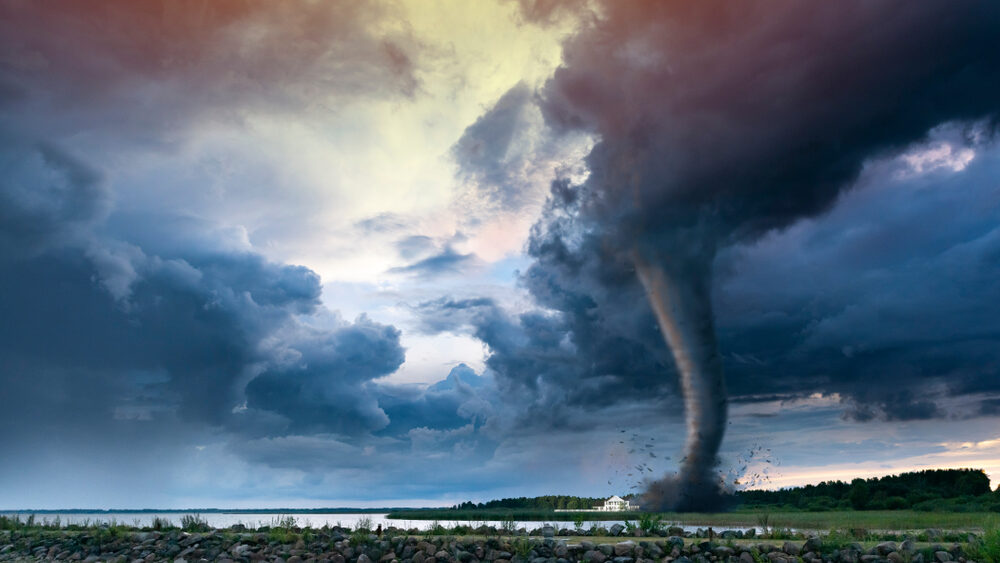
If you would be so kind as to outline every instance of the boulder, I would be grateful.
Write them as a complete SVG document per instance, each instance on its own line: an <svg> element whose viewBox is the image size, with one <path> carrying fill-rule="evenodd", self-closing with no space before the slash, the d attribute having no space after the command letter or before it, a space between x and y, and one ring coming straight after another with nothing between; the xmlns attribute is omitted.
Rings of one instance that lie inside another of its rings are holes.
<svg viewBox="0 0 1000 563"><path fill-rule="evenodd" d="M789 541L785 541L782 547L782 551L787 554L793 556L798 556L801 552L801 547L797 544Z"/></svg>
<svg viewBox="0 0 1000 563"><path fill-rule="evenodd" d="M802 551L812 551L817 553L821 552L822 544L821 539L817 536L812 536L807 538L802 547Z"/></svg>
<svg viewBox="0 0 1000 563"><path fill-rule="evenodd" d="M712 549L712 553L721 558L727 558L730 556L734 555L735 551L731 548L726 546L718 546Z"/></svg>
<svg viewBox="0 0 1000 563"><path fill-rule="evenodd" d="M589 561L592 563L603 563L607 560L607 556L603 552L596 550L591 549L586 551L583 555L583 561Z"/></svg>
<svg viewBox="0 0 1000 563"><path fill-rule="evenodd" d="M939 550L934 552L935 560L939 563L946 563L953 560L951 554L947 551Z"/></svg>
<svg viewBox="0 0 1000 563"><path fill-rule="evenodd" d="M885 556L898 550L897 544L892 541L886 541L878 544L875 547L877 554Z"/></svg>
<svg viewBox="0 0 1000 563"><path fill-rule="evenodd" d="M739 563L756 563L751 553L747 551L743 551L739 557Z"/></svg>
<svg viewBox="0 0 1000 563"><path fill-rule="evenodd" d="M615 523L617 524L612 525L609 531L611 536L619 536L625 528L623 525Z"/></svg>
<svg viewBox="0 0 1000 563"><path fill-rule="evenodd" d="M886 554L886 559L891 563L905 563L903 556L898 552L894 551Z"/></svg>
<svg viewBox="0 0 1000 563"><path fill-rule="evenodd" d="M636 546L634 541L629 540L627 541L620 542L614 545L614 553L616 557L627 556L631 556L633 553Z"/></svg>

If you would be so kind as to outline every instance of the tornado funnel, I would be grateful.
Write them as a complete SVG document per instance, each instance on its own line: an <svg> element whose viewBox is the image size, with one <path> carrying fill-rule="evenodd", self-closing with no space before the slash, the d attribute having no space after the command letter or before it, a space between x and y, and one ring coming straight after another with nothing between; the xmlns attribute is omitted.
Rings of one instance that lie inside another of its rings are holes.
<svg viewBox="0 0 1000 563"><path fill-rule="evenodd" d="M705 258L672 257L655 251L636 249L633 256L636 269L678 370L683 394L687 432L683 458L678 473L650 483L642 499L643 507L650 510L701 511L720 508L726 501L714 471L727 420L727 400L720 358L717 349L710 295L710 266Z"/></svg>

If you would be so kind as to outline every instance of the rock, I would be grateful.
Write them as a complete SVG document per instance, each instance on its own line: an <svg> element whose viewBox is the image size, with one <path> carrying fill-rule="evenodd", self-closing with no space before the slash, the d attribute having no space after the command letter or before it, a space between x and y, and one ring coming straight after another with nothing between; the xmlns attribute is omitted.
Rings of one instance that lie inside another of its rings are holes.
<svg viewBox="0 0 1000 563"><path fill-rule="evenodd" d="M583 561L589 561L592 563L603 563L606 561L607 557L603 552L591 549L587 551L583 554Z"/></svg>
<svg viewBox="0 0 1000 563"><path fill-rule="evenodd" d="M689 558L685 556L682 556L675 559L674 559L673 563L692 563L692 562Z"/></svg>
<svg viewBox="0 0 1000 563"><path fill-rule="evenodd" d="M550 525L546 525L541 528L541 535L546 538L550 538L554 537L556 532L554 527Z"/></svg>
<svg viewBox="0 0 1000 563"><path fill-rule="evenodd" d="M726 546L718 546L713 549L712 553L721 558L727 558L735 553L733 549Z"/></svg>
<svg viewBox="0 0 1000 563"><path fill-rule="evenodd" d="M684 539L682 537L675 535L670 535L666 540L666 545L668 550L673 548L675 546L683 550L684 543Z"/></svg>
<svg viewBox="0 0 1000 563"><path fill-rule="evenodd" d="M886 555L887 560L891 563L904 563L904 558L899 552L893 551Z"/></svg>
<svg viewBox="0 0 1000 563"><path fill-rule="evenodd" d="M663 555L663 549L656 543L645 546L651 556L655 559L659 560Z"/></svg>
<svg viewBox="0 0 1000 563"><path fill-rule="evenodd" d="M633 563L634 559L632 557L622 556L618 556L620 557L615 557L613 560L614 563Z"/></svg>
<svg viewBox="0 0 1000 563"><path fill-rule="evenodd" d="M802 551L812 551L817 553L821 552L822 544L821 539L817 536L812 536L807 538L802 547Z"/></svg>
<svg viewBox="0 0 1000 563"><path fill-rule="evenodd" d="M944 563L952 561L952 557L950 553L943 550L939 550L934 553L936 561L940 563Z"/></svg>
<svg viewBox="0 0 1000 563"><path fill-rule="evenodd" d="M785 541L782 547L782 551L787 554L793 556L798 556L801 552L801 547L793 542Z"/></svg>
<svg viewBox="0 0 1000 563"><path fill-rule="evenodd" d="M910 562L911 563L925 563L923 553L917 552L911 557Z"/></svg>
<svg viewBox="0 0 1000 563"><path fill-rule="evenodd" d="M865 554L860 557L860 561L863 563L876 563L880 559L878 555L870 554Z"/></svg>
<svg viewBox="0 0 1000 563"><path fill-rule="evenodd" d="M629 540L627 541L620 542L614 545L614 553L616 557L627 556L631 556L636 546L634 541Z"/></svg>
<svg viewBox="0 0 1000 563"><path fill-rule="evenodd" d="M751 553L747 551L743 551L739 557L739 563L756 563Z"/></svg>
<svg viewBox="0 0 1000 563"><path fill-rule="evenodd" d="M619 536L625 528L623 525L615 523L617 524L612 525L609 531L611 536Z"/></svg>
<svg viewBox="0 0 1000 563"><path fill-rule="evenodd" d="M785 563L787 560L786 556L782 552L776 551L771 551L766 554L766 557L773 563Z"/></svg>
<svg viewBox="0 0 1000 563"><path fill-rule="evenodd" d="M614 546L611 544L601 544L597 546L598 551L599 550L607 556L611 556L614 552Z"/></svg>
<svg viewBox="0 0 1000 563"><path fill-rule="evenodd" d="M896 543L892 541L887 541L879 543L875 546L876 552L880 555L885 556L891 553L896 552L898 548Z"/></svg>
<svg viewBox="0 0 1000 563"><path fill-rule="evenodd" d="M357 559L357 563L372 563L372 560L366 555L362 553Z"/></svg>

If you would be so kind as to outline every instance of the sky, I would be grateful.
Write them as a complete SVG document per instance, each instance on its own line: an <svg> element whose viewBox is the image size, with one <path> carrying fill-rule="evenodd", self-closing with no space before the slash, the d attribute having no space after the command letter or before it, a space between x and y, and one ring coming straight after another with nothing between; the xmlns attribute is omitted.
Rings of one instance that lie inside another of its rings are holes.
<svg viewBox="0 0 1000 563"><path fill-rule="evenodd" d="M881 0L805 8L794 2L491 1L95 0L59 3L0 0L0 429L0 509L237 507L436 506L514 496L626 494L679 467L689 429L676 358L636 268L650 263L690 297L673 314L696 316L723 375L728 411L714 472L745 487L777 487L941 467L980 467L1000 486L1000 49L1000 7L983 2L949 6Z"/></svg>

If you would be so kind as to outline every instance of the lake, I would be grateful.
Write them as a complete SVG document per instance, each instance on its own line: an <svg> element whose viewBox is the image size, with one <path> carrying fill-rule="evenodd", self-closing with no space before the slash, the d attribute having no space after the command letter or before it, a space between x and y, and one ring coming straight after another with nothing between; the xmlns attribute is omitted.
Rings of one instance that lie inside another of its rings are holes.
<svg viewBox="0 0 1000 563"><path fill-rule="evenodd" d="M448 528L458 525L487 526L501 527L501 521L441 520L436 522L427 520L387 519L385 513L299 513L292 511L279 514L273 513L219 512L202 513L194 512L120 512L76 513L35 513L36 522L53 522L57 517L61 525L78 524L113 523L141 527L150 526L155 518L165 519L178 526L183 515L197 515L214 528L227 528L236 524L243 524L251 528L274 524L283 517L293 516L298 526L319 528L325 525L353 528L363 519L370 519L372 527L380 525L384 528L391 526L404 529L416 528L425 531L436 523ZM550 524L556 527L573 529L573 522L553 520L548 522L530 521L515 521L515 527L531 530ZM583 529L599 526L607 528L615 524L623 524L624 520L586 521ZM23 522L31 513L16 513L6 512L0 514L10 517L18 516ZM701 526L681 525L685 531L693 531ZM740 527L731 529L750 529Z"/></svg>

